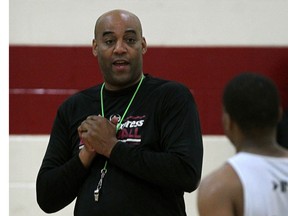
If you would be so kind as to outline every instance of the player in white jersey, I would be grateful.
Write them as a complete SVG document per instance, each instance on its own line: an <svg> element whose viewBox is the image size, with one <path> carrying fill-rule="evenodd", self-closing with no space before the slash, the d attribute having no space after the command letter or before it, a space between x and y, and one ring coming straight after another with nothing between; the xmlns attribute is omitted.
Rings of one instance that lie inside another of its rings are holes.
<svg viewBox="0 0 288 216"><path fill-rule="evenodd" d="M288 151L279 145L276 140L276 132L277 124L281 118L282 112L279 93L274 83L268 78L256 73L242 73L230 81L225 88L223 95L223 122L224 132L236 148L236 155L227 160L227 163L204 178L200 185L198 193L198 208L200 216L288 216Z"/></svg>

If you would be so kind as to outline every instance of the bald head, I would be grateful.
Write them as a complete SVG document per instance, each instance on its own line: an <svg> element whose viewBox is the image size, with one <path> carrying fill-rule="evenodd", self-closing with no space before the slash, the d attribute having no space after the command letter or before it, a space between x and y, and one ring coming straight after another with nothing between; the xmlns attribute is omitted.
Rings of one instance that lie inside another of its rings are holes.
<svg viewBox="0 0 288 216"><path fill-rule="evenodd" d="M115 25L122 22L130 23L130 25L134 26L141 36L142 36L142 28L141 23L138 17L134 14L128 11L124 10L113 10L105 13L98 18L95 25L94 34L94 38L97 39L97 35L99 28L100 28L104 25L110 24L108 23L112 23Z"/></svg>
<svg viewBox="0 0 288 216"><path fill-rule="evenodd" d="M114 10L107 12L99 17L95 25L95 37L92 42L93 49L92 50L94 56L97 57L98 62L105 81L105 88L112 90L117 90L128 87L138 82L141 78L143 73L142 69L143 61L143 54L145 54L147 50L147 46L145 38L142 35L142 30L140 21L137 16L128 11L120 10Z"/></svg>

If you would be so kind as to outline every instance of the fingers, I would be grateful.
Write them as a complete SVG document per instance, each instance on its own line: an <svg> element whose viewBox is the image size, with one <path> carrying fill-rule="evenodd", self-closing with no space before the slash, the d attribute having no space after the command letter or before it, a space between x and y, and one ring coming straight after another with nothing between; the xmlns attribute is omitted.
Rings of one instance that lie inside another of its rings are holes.
<svg viewBox="0 0 288 216"><path fill-rule="evenodd" d="M112 116L111 122L115 125L117 125L119 120L119 118L115 116L113 118Z"/></svg>
<svg viewBox="0 0 288 216"><path fill-rule="evenodd" d="M96 151L89 149L85 144L84 146L79 153L79 157L81 161L84 166L84 167L88 168L92 162L94 157L96 156Z"/></svg>
<svg viewBox="0 0 288 216"><path fill-rule="evenodd" d="M97 121L99 117L100 117L102 116L91 115L93 116L89 116L85 119L87 120L84 120L78 128L78 132L80 137L82 136L80 135L84 132L87 132L88 130L88 129L92 128L95 123L95 121Z"/></svg>
<svg viewBox="0 0 288 216"><path fill-rule="evenodd" d="M95 127L95 126L103 123L103 121L107 121L106 118L105 118L100 115L96 116L97 115L90 115L92 116L88 116L81 124L78 128L78 133L80 137L83 132L88 132L88 129L91 129ZM119 118L115 116L111 119L111 123L116 126L119 120Z"/></svg>
<svg viewBox="0 0 288 216"><path fill-rule="evenodd" d="M116 137L116 125L118 121L118 117L114 118L110 121L103 117L99 115L98 116L94 115L92 116L88 116L86 120L84 120L78 128L78 133L80 138L83 142L89 151L94 151L105 156L109 156L111 152L111 150L117 141L118 141Z"/></svg>
<svg viewBox="0 0 288 216"><path fill-rule="evenodd" d="M99 115L92 115L87 117L86 120L95 120L100 117L101 117L100 113Z"/></svg>

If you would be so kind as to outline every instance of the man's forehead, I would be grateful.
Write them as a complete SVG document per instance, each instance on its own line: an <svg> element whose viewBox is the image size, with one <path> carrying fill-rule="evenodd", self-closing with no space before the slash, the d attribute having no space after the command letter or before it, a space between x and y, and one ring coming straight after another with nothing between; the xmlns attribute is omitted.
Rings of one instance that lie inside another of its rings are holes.
<svg viewBox="0 0 288 216"><path fill-rule="evenodd" d="M112 33L117 31L126 32L134 32L138 34L142 35L142 32L140 20L139 21L138 17L131 13L126 11L117 10L115 11L111 11L104 14L97 20L96 24L95 33L100 36L101 34L102 36L104 32L110 32Z"/></svg>
<svg viewBox="0 0 288 216"><path fill-rule="evenodd" d="M108 14L110 15L103 16L99 21L99 26L104 27L111 27L109 28L116 26L114 27L124 26L132 28L137 28L135 27L139 25L136 18L127 14Z"/></svg>
<svg viewBox="0 0 288 216"><path fill-rule="evenodd" d="M112 17L119 18L121 17L123 19L130 19L134 17L135 19L136 17L137 16L127 11L121 10L112 10L114 11L110 11L106 13L104 13L101 17L100 15L100 19L105 18Z"/></svg>
<svg viewBox="0 0 288 216"><path fill-rule="evenodd" d="M101 34L101 35L105 33L115 33L120 31L123 33L135 33L139 32L139 25L136 24L138 23L130 19L115 19L112 17L106 17L106 19L101 21L98 26L97 32Z"/></svg>

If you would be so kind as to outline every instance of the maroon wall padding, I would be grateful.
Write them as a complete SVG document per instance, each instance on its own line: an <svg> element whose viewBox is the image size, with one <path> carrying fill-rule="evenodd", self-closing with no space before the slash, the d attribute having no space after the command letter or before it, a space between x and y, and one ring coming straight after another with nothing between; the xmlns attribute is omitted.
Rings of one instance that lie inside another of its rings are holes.
<svg viewBox="0 0 288 216"><path fill-rule="evenodd" d="M261 73L270 77L275 81L279 88L284 106L288 108L288 47L150 47L144 57L144 72L156 76L168 79L176 80L185 84L190 88L195 97L198 106L203 134L223 134L221 122L221 94L226 83L235 75L245 71L252 71ZM9 128L10 134L49 134L51 129L58 106L74 92L91 86L102 81L97 61L93 55L90 47L69 47L35 46L11 46L9 52L10 64L9 85L10 90L9 99Z"/></svg>

